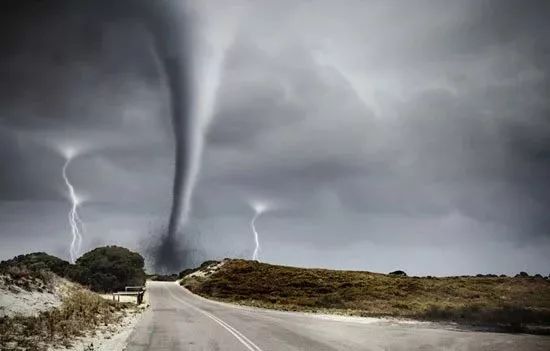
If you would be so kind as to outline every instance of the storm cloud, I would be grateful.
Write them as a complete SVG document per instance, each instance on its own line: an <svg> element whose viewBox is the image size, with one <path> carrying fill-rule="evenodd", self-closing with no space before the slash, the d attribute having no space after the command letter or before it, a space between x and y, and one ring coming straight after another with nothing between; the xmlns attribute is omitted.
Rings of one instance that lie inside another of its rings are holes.
<svg viewBox="0 0 550 351"><path fill-rule="evenodd" d="M522 270L544 273L548 266L550 193L550 42L549 5L544 1L413 1L396 3L383 1L290 1L239 2L191 1L196 28L215 27L214 35L221 35L228 24L223 21L202 22L200 18L219 18L238 7L241 14L233 39L225 55L199 175L188 226L197 236L203 259L230 256L250 257L254 248L249 200L277 202L277 209L266 214L256 223L262 235L262 260L276 263L383 271L402 269L413 274L510 273ZM54 6L28 0L3 12L1 40L0 69L0 224L2 258L40 248L62 255L69 233L65 219L66 204L59 172L64 161L49 147L52 140L76 140L90 145L90 151L72 163L71 178L86 197L81 214L87 228L86 248L113 242L136 248L166 221L170 203L173 158L169 95L151 48L147 27L130 15L132 6L108 5L93 11L82 5Z"/></svg>

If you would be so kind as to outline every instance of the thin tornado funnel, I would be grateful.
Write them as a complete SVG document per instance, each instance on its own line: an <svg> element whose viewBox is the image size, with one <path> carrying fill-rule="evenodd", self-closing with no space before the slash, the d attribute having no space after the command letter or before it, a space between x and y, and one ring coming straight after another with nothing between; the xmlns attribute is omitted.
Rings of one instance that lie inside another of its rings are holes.
<svg viewBox="0 0 550 351"><path fill-rule="evenodd" d="M185 102L187 94L184 82L186 81L185 72L182 68L180 63L174 58L166 57L163 65L170 89L173 133L174 133L175 155L174 175L172 193L172 204L168 229L168 236L173 238L177 231L181 219L185 185L185 181L188 177L189 161L188 163L191 146L189 143L190 138L188 133L189 125Z"/></svg>
<svg viewBox="0 0 550 351"><path fill-rule="evenodd" d="M196 29L198 38L193 45L194 57L196 63L193 67L193 74L189 76L191 80L194 102L191 114L192 116L191 151L189 163L189 170L184 185L182 211L182 222L187 221L191 211L191 201L200 171L205 136L215 113L217 97L223 74L223 68L227 52L235 38L239 20L245 8L229 6L223 16L213 18L203 15L202 21L208 20ZM198 12L208 13L204 8ZM232 2L233 6L240 2Z"/></svg>

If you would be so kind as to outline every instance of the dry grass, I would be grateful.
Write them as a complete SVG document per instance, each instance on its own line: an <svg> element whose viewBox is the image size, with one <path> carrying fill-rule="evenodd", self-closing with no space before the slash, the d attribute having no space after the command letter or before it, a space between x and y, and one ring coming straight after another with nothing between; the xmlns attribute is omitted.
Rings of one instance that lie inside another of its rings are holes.
<svg viewBox="0 0 550 351"><path fill-rule="evenodd" d="M230 260L218 271L206 278L184 278L182 284L197 294L220 300L261 307L295 311L310 311L340 313L364 316L386 316L433 320L443 320L471 324L500 325L520 330L526 324L550 325L550 281L540 278L478 277L450 277L442 278L420 277L405 277L367 272L308 269L271 265L253 261Z"/></svg>
<svg viewBox="0 0 550 351"><path fill-rule="evenodd" d="M96 294L76 287L71 290L61 306L52 310L41 312L36 316L27 317L21 316L0 319L0 350L21 348L40 351L47 349L48 345L62 345L70 348L70 340L75 337L84 335L98 327L118 322L124 315L124 310L129 304L119 304L102 298Z"/></svg>

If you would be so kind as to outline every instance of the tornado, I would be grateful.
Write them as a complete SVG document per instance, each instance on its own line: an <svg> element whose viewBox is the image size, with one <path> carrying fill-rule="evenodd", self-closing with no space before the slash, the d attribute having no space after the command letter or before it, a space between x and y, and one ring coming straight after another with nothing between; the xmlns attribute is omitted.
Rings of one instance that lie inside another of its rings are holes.
<svg viewBox="0 0 550 351"><path fill-rule="evenodd" d="M202 151L204 147L204 137L214 114L217 92L220 85L225 55L235 36L238 20L241 16L241 7L231 8L221 17L209 20L212 27L206 28L203 22L200 30L194 20L192 24L190 14L192 9L194 14L208 10L195 3L193 8L186 2L163 3L145 2L149 7L151 3L158 4L153 10L148 23L153 42L153 51L169 91L169 99L174 141L175 154L171 209L167 230L153 252L155 270L167 272L175 272L188 262L183 253L187 251L179 246L179 241L186 241L178 236L179 227L187 221L191 210L191 200L200 170ZM200 61L200 65L194 65L195 61ZM203 16L203 21L209 16Z"/></svg>
<svg viewBox="0 0 550 351"><path fill-rule="evenodd" d="M181 250L177 236L182 213L182 202L185 197L185 184L189 177L189 171L190 161L193 154L192 145L192 126L191 115L192 111L191 80L190 75L191 69L191 48L188 18L185 9L166 2L165 6L157 6L152 8L147 24L152 38L152 50L168 89L168 93L174 146L174 168L171 197L171 204L168 225L165 232L161 234L160 242L153 249L153 263L157 271L172 272L181 268L181 263L186 259L181 256Z"/></svg>

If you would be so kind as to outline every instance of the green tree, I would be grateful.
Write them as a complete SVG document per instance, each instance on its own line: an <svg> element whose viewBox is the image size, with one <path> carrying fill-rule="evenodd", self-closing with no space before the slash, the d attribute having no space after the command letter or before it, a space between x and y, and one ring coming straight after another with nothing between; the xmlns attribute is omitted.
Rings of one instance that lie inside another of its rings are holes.
<svg viewBox="0 0 550 351"><path fill-rule="evenodd" d="M77 260L74 271L72 273L73 279L95 291L104 292L109 292L123 290L125 286L137 286L145 284L144 258L139 254L122 247L114 246L109 246L105 247L100 247L86 253Z"/></svg>

